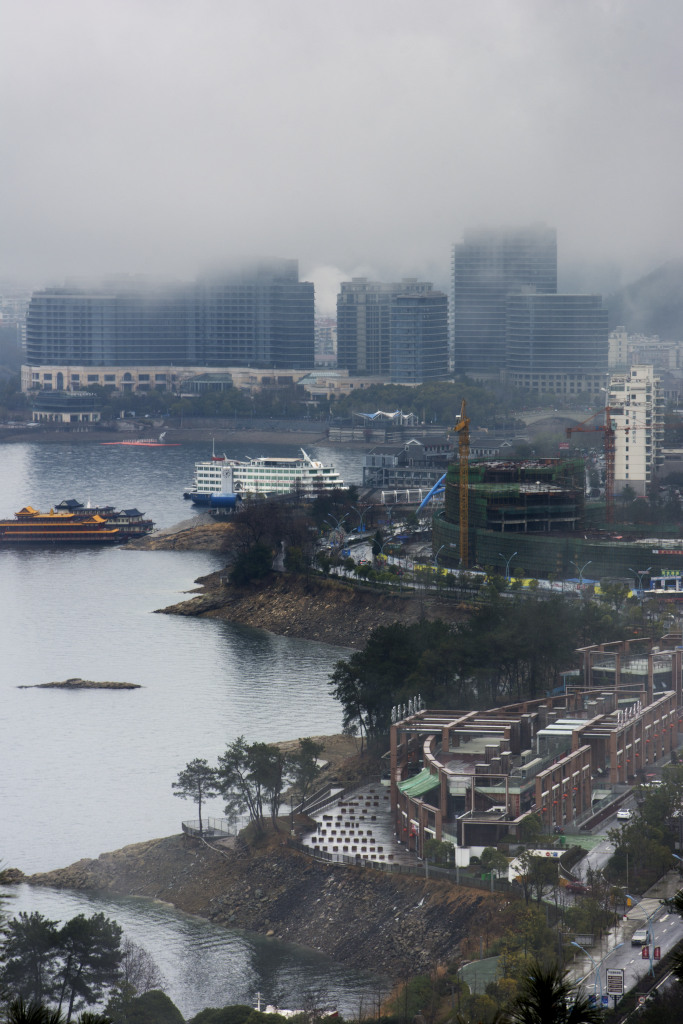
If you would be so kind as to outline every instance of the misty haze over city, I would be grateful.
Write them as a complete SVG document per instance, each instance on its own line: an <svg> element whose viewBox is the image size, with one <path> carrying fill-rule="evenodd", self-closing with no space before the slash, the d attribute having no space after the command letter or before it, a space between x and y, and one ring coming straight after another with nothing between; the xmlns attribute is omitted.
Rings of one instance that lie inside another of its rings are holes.
<svg viewBox="0 0 683 1024"><path fill-rule="evenodd" d="M608 292L682 253L679 189L681 100L679 46L683 21L681 6L665 0L654 5L574 0L570 3L496 0L482 4L428 1L418 6L398 0L336 5L300 1L243 3L119 0L115 3L37 0L6 3L0 24L3 42L2 192L4 201L0 278L26 281L31 286L60 283L68 276L124 272L190 279L210 265L257 256L298 257L302 279L315 281L318 311L333 312L339 281L361 273L386 281L409 275L427 279L446 290L451 246L469 225L543 222L557 227L561 288Z"/></svg>

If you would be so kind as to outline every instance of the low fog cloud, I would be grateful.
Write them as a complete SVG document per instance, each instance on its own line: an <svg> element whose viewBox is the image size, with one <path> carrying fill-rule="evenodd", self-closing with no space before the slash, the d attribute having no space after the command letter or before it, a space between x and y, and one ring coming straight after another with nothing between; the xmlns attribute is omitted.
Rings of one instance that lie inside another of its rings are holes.
<svg viewBox="0 0 683 1024"><path fill-rule="evenodd" d="M651 5L608 0L487 0L428 0L418 6L399 0L357 0L335 5L308 0L238 2L157 0L9 0L0 16L2 113L0 176L3 200L0 276L43 281L82 273L145 272L191 278L212 261L270 256L299 257L302 277L316 279L320 308L332 310L338 281L362 271L389 279L419 275L446 284L451 245L468 225L542 221L557 226L561 267L590 288L591 280L629 278L681 253L681 96L679 54L683 9L671 0Z"/></svg>

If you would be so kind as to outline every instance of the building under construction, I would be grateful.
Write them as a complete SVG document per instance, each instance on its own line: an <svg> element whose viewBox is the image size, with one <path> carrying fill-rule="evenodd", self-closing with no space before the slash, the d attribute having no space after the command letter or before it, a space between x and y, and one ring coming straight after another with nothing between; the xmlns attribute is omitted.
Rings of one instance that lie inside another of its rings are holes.
<svg viewBox="0 0 683 1024"><path fill-rule="evenodd" d="M598 532L587 521L584 503L585 468L583 459L544 459L525 461L471 461L468 466L467 501L461 502L462 473L459 463L452 463L447 471L444 508L435 513L433 520L433 549L441 552L439 560L443 565L491 568L514 575L566 578L577 576L580 567L585 567L584 577L592 579L633 578L633 571L649 565L653 572L671 570L683 571L683 540L628 540ZM461 531L461 515L466 528Z"/></svg>

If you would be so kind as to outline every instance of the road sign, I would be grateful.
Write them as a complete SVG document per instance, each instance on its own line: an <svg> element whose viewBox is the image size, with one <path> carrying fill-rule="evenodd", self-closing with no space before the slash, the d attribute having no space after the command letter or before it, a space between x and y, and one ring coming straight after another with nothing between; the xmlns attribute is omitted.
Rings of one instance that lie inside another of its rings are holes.
<svg viewBox="0 0 683 1024"><path fill-rule="evenodd" d="M644 945L641 949L641 958L644 959L649 959L649 947L648 945Z"/></svg>
<svg viewBox="0 0 683 1024"><path fill-rule="evenodd" d="M654 949L653 953L653 957L656 961L661 959L661 947L659 946L655 946Z"/></svg>
<svg viewBox="0 0 683 1024"><path fill-rule="evenodd" d="M607 988L608 995L620 996L624 994L624 969L612 968L608 968L606 972Z"/></svg>
<svg viewBox="0 0 683 1024"><path fill-rule="evenodd" d="M601 1002L602 1006L607 1007L609 1004L609 995L603 994L601 997Z"/></svg>

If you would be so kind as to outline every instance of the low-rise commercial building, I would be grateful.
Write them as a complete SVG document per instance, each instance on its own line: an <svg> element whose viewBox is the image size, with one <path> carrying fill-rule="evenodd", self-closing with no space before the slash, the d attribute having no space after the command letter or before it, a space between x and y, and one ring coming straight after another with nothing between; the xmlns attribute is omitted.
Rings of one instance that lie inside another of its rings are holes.
<svg viewBox="0 0 683 1024"><path fill-rule="evenodd" d="M97 399L93 394L86 392L46 392L35 398L33 406L32 421L42 423L69 424L83 424L99 422L101 417Z"/></svg>

